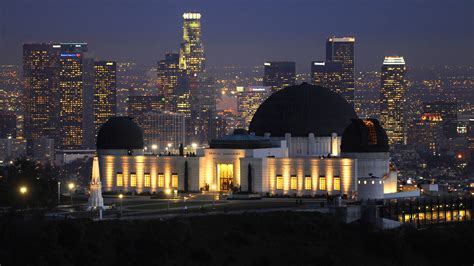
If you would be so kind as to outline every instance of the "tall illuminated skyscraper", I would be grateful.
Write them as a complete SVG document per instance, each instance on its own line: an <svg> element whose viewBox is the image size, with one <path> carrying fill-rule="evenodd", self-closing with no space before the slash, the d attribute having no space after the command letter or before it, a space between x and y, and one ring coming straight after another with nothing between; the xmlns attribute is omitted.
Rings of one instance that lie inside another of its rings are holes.
<svg viewBox="0 0 474 266"><path fill-rule="evenodd" d="M58 112L58 82L57 77L58 61L61 45L55 44L37 43L23 44L23 71L24 85L25 115L24 119L25 125L25 136L29 142L28 146L31 147L33 141L42 137L49 137L53 138L57 137L56 127L58 126L57 114Z"/></svg>
<svg viewBox="0 0 474 266"><path fill-rule="evenodd" d="M406 124L404 110L405 99L407 87L407 84L405 76L406 72L405 58L397 56L387 56L384 60L381 73L380 107L380 118L382 126L386 129L390 144L406 144Z"/></svg>
<svg viewBox="0 0 474 266"><path fill-rule="evenodd" d="M98 61L94 63L94 129L96 134L101 125L105 123L110 117L116 116L117 112L116 110L117 100L116 71L116 63L112 61Z"/></svg>
<svg viewBox="0 0 474 266"><path fill-rule="evenodd" d="M355 37L340 37L332 36L327 39L326 46L326 62L333 62L342 63L341 68L342 86L338 89L338 93L340 93L350 104L354 105L354 86L355 82L354 51Z"/></svg>
<svg viewBox="0 0 474 266"><path fill-rule="evenodd" d="M188 12L183 14L184 23L183 26L183 41L180 48L179 67L183 70L188 74L192 74L202 72L205 70L205 60L204 49L203 45L201 41L201 14L194 12Z"/></svg>
<svg viewBox="0 0 474 266"><path fill-rule="evenodd" d="M164 60L160 60L158 63L158 67L157 71L158 75L158 94L164 96L166 103L165 109L172 112L176 112L177 108L177 99L181 93L179 87L182 87L183 71L179 67L179 54L173 53L167 53Z"/></svg>
<svg viewBox="0 0 474 266"><path fill-rule="evenodd" d="M59 102L59 148L66 149L82 149L84 137L83 120L83 56L87 49L87 43L61 43L61 53L59 58L58 89L60 101Z"/></svg>
<svg viewBox="0 0 474 266"><path fill-rule="evenodd" d="M272 92L274 92L289 86L295 85L296 79L295 62L264 62L264 69L263 86L267 86L271 88Z"/></svg>
<svg viewBox="0 0 474 266"><path fill-rule="evenodd" d="M271 94L270 88L262 86L249 86L247 87L237 87L237 109L239 117L240 123L240 128L248 129L248 128L253 117L258 108Z"/></svg>

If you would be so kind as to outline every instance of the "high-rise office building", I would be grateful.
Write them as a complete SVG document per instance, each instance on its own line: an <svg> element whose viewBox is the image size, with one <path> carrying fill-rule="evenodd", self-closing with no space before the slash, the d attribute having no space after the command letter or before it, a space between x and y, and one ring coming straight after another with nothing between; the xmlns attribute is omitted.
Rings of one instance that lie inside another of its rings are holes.
<svg viewBox="0 0 474 266"><path fill-rule="evenodd" d="M23 68L24 88L25 110L24 123L25 121L25 136L27 139L30 147L33 140L37 139L43 136L57 138L57 133L58 122L57 118L59 102L58 93L58 78L57 74L58 66L58 61L61 51L61 45L55 44L33 43L23 45Z"/></svg>
<svg viewBox="0 0 474 266"><path fill-rule="evenodd" d="M341 63L337 67L341 77L341 81L337 81L332 87L337 87L336 91L342 96L354 107L354 98L355 73L354 60L355 48L354 50L355 38L353 37L340 37L332 36L327 39L326 46L326 62L329 68L334 68L335 66L328 62Z"/></svg>
<svg viewBox="0 0 474 266"><path fill-rule="evenodd" d="M167 53L164 60L160 60L158 63L158 67L157 71L158 77L158 94L163 95L165 99L166 103L165 109L169 111L176 112L177 110L177 99L181 92L183 84L183 71L179 67L179 54L173 53Z"/></svg>
<svg viewBox="0 0 474 266"><path fill-rule="evenodd" d="M180 69L184 70L188 74L192 74L202 72L205 70L205 60L204 49L203 45L201 41L201 14L196 12L188 12L183 14L184 23L183 24L183 42L181 43L180 52L179 65Z"/></svg>
<svg viewBox="0 0 474 266"><path fill-rule="evenodd" d="M83 122L83 112L84 108L83 103L83 58L84 54L87 50L87 43L61 43L61 53L59 59L58 87L59 95L59 134L60 134L58 146L62 149L79 149L83 148L84 133Z"/></svg>
<svg viewBox="0 0 474 266"><path fill-rule="evenodd" d="M406 125L404 109L407 86L407 82L405 77L406 71L406 67L404 58L399 56L387 56L384 60L381 73L380 105L380 119L383 126L386 130L390 144L406 144Z"/></svg>
<svg viewBox="0 0 474 266"><path fill-rule="evenodd" d="M110 118L116 116L117 112L116 110L117 100L116 71L116 63L112 61L97 61L94 65L94 123L95 133L96 135L100 126L106 122Z"/></svg>
<svg viewBox="0 0 474 266"><path fill-rule="evenodd" d="M265 62L264 67L263 86L267 86L271 88L272 92L274 92L289 86L295 85L296 79L295 62Z"/></svg>
<svg viewBox="0 0 474 266"><path fill-rule="evenodd" d="M187 130L189 140L196 141L200 143L205 143L214 137L212 131L216 117L216 90L215 79L207 76L194 76L189 81L190 92L189 99L191 115L188 124L189 126Z"/></svg>
<svg viewBox="0 0 474 266"><path fill-rule="evenodd" d="M155 112L164 110L165 102L163 96L129 96L128 101L128 115L133 118L138 118L144 114L148 112Z"/></svg>
<svg viewBox="0 0 474 266"><path fill-rule="evenodd" d="M14 112L10 111L0 111L0 138L16 138L17 136L17 116Z"/></svg>
<svg viewBox="0 0 474 266"><path fill-rule="evenodd" d="M248 129L249 124L258 108L267 98L271 93L270 87L258 86L250 86L246 87L237 87L237 110L240 121L240 128Z"/></svg>
<svg viewBox="0 0 474 266"><path fill-rule="evenodd" d="M167 147L176 150L179 146L181 144L185 145L185 118L183 114L174 113L166 111L162 112L159 111L155 112L147 112L135 120L143 130L145 146L149 149L151 149L153 145L157 145L158 149L162 151L166 150Z"/></svg>
<svg viewBox="0 0 474 266"><path fill-rule="evenodd" d="M329 62L321 61L314 61L311 65L311 73L312 83L315 85L321 86L329 89L342 95L344 90L343 91L344 86L343 77L343 67L341 62L337 62L327 61Z"/></svg>
<svg viewBox="0 0 474 266"><path fill-rule="evenodd" d="M94 64L95 62L93 58L84 57L83 60L83 124L83 145L85 149L95 149L95 138L94 115Z"/></svg>

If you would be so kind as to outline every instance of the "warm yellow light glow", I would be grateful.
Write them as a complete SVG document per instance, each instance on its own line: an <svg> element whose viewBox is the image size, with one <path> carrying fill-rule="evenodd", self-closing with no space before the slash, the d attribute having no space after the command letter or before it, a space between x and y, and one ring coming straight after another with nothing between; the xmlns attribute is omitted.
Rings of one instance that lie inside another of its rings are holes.
<svg viewBox="0 0 474 266"><path fill-rule="evenodd" d="M166 190L165 188L165 192L167 195L171 194L171 189L167 188Z"/></svg>
<svg viewBox="0 0 474 266"><path fill-rule="evenodd" d="M130 176L130 186L132 187L136 187L137 185L137 174L135 173L131 173Z"/></svg>
<svg viewBox="0 0 474 266"><path fill-rule="evenodd" d="M172 174L171 183L171 187L176 188L178 188L178 175L176 174Z"/></svg>
<svg viewBox="0 0 474 266"><path fill-rule="evenodd" d="M22 186L21 188L20 186L20 193L22 194L26 194L27 192L27 187L26 186Z"/></svg>
<svg viewBox="0 0 474 266"><path fill-rule="evenodd" d="M121 173L117 173L116 178L116 186L119 187L123 186L123 174Z"/></svg>
<svg viewBox="0 0 474 266"><path fill-rule="evenodd" d="M68 187L70 190L74 189L75 186L74 183L70 183L69 182Z"/></svg>
<svg viewBox="0 0 474 266"><path fill-rule="evenodd" d="M326 190L326 178L324 177L320 177L319 180L319 189L322 190Z"/></svg>
<svg viewBox="0 0 474 266"><path fill-rule="evenodd" d="M305 179L305 190L312 190L312 180L311 176L306 176Z"/></svg>
<svg viewBox="0 0 474 266"><path fill-rule="evenodd" d="M340 183L340 178L338 177L334 177L334 180L333 178L334 185L333 190L339 191L341 190Z"/></svg>
<svg viewBox="0 0 474 266"><path fill-rule="evenodd" d="M296 181L298 181L296 176L291 176L290 181L290 189L293 190L297 190L298 186L298 182Z"/></svg>
<svg viewBox="0 0 474 266"><path fill-rule="evenodd" d="M145 173L144 176L144 186L146 187L150 187L151 185L151 175L149 173Z"/></svg>
<svg viewBox="0 0 474 266"><path fill-rule="evenodd" d="M164 179L164 175L163 173L159 173L158 176L158 187L164 187L165 180Z"/></svg>
<svg viewBox="0 0 474 266"><path fill-rule="evenodd" d="M152 147L152 148L154 151L159 147L155 144L153 144Z"/></svg>
<svg viewBox="0 0 474 266"><path fill-rule="evenodd" d="M119 194L119 198L122 199L123 199L123 194Z"/></svg>
<svg viewBox="0 0 474 266"><path fill-rule="evenodd" d="M279 175L276 178L276 189L278 190L282 190L283 188L283 176Z"/></svg>

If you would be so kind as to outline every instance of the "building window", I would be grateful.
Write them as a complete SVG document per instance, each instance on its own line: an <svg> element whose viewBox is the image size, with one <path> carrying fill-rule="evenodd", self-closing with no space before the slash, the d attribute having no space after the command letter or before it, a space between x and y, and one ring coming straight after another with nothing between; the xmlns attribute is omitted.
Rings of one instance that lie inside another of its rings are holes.
<svg viewBox="0 0 474 266"><path fill-rule="evenodd" d="M293 175L292 177L291 175L290 189L292 190L296 190L298 189L297 178L297 177Z"/></svg>
<svg viewBox="0 0 474 266"><path fill-rule="evenodd" d="M176 188L178 188L178 175L174 173L173 175L172 173L171 183L171 187Z"/></svg>
<svg viewBox="0 0 474 266"><path fill-rule="evenodd" d="M137 177L136 173L131 173L130 176L130 186L132 187L136 187L137 185Z"/></svg>
<svg viewBox="0 0 474 266"><path fill-rule="evenodd" d="M339 191L341 190L341 186L339 185L341 185L340 181L340 177L336 176L335 176L333 180L334 184L334 190Z"/></svg>
<svg viewBox="0 0 474 266"><path fill-rule="evenodd" d="M320 176L319 179L319 186L320 190L326 190L326 177L322 176Z"/></svg>
<svg viewBox="0 0 474 266"><path fill-rule="evenodd" d="M158 176L158 187L164 187L164 175L163 173L159 173Z"/></svg>
<svg viewBox="0 0 474 266"><path fill-rule="evenodd" d="M278 190L282 190L283 188L283 177L280 175L279 174L276 178L276 189Z"/></svg>
<svg viewBox="0 0 474 266"><path fill-rule="evenodd" d="M312 190L312 180L311 176L306 176L305 179L305 190Z"/></svg>
<svg viewBox="0 0 474 266"><path fill-rule="evenodd" d="M123 186L123 174L121 173L117 173L116 178L116 186L120 187Z"/></svg>
<svg viewBox="0 0 474 266"><path fill-rule="evenodd" d="M145 173L144 176L144 186L146 187L150 187L151 185L151 175L149 173Z"/></svg>

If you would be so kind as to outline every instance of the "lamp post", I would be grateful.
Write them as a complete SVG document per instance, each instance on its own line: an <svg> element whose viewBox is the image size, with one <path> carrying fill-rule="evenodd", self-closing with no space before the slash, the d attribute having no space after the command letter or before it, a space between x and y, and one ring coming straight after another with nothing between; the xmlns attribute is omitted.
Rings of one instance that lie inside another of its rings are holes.
<svg viewBox="0 0 474 266"><path fill-rule="evenodd" d="M19 188L20 193L22 196L24 203L23 205L25 205L25 209L27 209L26 206L26 195L28 191L27 187L26 186L22 186L21 188L20 186L20 190Z"/></svg>
<svg viewBox="0 0 474 266"><path fill-rule="evenodd" d="M120 204L120 216L124 215L123 214L123 194L119 194Z"/></svg>
<svg viewBox="0 0 474 266"><path fill-rule="evenodd" d="M170 143L168 143L167 146L169 151L171 152L171 148L172 144Z"/></svg>
<svg viewBox="0 0 474 266"><path fill-rule="evenodd" d="M71 208L73 205L73 197L72 190L73 190L75 186L74 183L69 183L68 188L69 188L71 203Z"/></svg>
<svg viewBox="0 0 474 266"><path fill-rule="evenodd" d="M60 190L60 186L61 182L58 181L58 196L57 201L58 203L56 204L60 205L60 194L61 196L60 192L61 194Z"/></svg>
<svg viewBox="0 0 474 266"><path fill-rule="evenodd" d="M152 145L153 155L157 154L156 153L156 151L158 147L156 144L154 144Z"/></svg>

